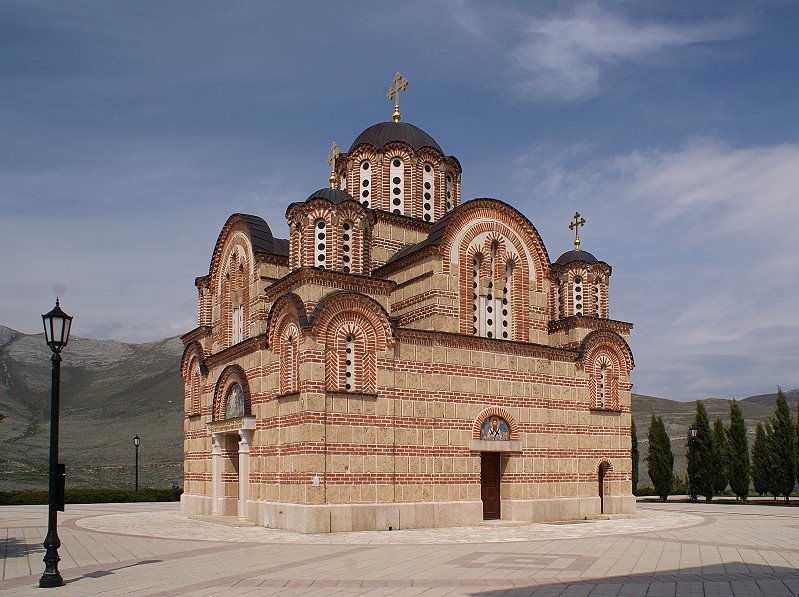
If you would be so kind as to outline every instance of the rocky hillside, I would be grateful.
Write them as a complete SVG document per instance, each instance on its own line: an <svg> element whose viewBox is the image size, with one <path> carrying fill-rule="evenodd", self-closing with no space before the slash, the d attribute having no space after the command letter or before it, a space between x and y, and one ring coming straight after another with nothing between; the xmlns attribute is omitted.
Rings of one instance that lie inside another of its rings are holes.
<svg viewBox="0 0 799 597"><path fill-rule="evenodd" d="M67 483L71 486L133 487L134 435L140 435L140 486L169 487L173 483L182 484L182 384L179 373L182 344L176 337L146 344L130 344L73 337L63 352L60 439L60 460L67 465ZM51 355L42 335L28 335L0 326L0 411L5 417L0 423L0 490L46 487L48 463Z"/></svg>

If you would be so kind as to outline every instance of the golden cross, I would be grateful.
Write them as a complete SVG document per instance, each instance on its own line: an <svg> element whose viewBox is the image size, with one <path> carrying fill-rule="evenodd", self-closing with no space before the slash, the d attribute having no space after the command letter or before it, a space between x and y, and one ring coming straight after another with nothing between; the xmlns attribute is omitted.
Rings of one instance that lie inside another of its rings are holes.
<svg viewBox="0 0 799 597"><path fill-rule="evenodd" d="M573 220L569 225L569 229L574 230L575 234L575 238L574 243L575 250L580 251L580 241L578 232L580 227L585 225L586 220L580 216L579 212L575 212Z"/></svg>
<svg viewBox="0 0 799 597"><path fill-rule="evenodd" d="M407 89L408 82L398 71L393 78L394 86L389 88L387 95L387 99L390 100L394 99L395 105L392 118L394 122L399 122L401 119L399 108L399 94Z"/></svg>
<svg viewBox="0 0 799 597"><path fill-rule="evenodd" d="M334 140L331 145L331 150L327 162L331 168L330 179L329 177L330 188L332 189L336 188L336 179L335 166L337 158L341 155L341 151Z"/></svg>

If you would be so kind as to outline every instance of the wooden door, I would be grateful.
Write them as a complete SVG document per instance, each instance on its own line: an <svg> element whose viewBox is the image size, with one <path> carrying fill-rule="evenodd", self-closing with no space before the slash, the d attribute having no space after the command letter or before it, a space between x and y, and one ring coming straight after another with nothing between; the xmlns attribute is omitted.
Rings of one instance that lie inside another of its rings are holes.
<svg viewBox="0 0 799 597"><path fill-rule="evenodd" d="M500 468L500 452L481 452L481 497L483 504L483 519L500 519L500 479L501 475Z"/></svg>

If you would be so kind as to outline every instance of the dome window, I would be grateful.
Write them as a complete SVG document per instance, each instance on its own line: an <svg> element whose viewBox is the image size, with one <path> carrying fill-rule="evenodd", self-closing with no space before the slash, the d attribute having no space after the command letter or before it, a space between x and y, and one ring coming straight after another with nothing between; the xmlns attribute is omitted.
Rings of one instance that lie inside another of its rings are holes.
<svg viewBox="0 0 799 597"><path fill-rule="evenodd" d="M370 192L369 188L371 184L371 169L369 161L364 160L361 164L360 175L360 182L362 190L361 193L361 202L364 207L370 207L371 201Z"/></svg>
<svg viewBox="0 0 799 597"><path fill-rule="evenodd" d="M350 221L347 221L342 224L342 256L343 264L342 271L345 273L350 273L351 269L352 255L352 232L353 226Z"/></svg>
<svg viewBox="0 0 799 597"><path fill-rule="evenodd" d="M390 208L393 214L404 214L404 169L402 160L398 158L394 158L391 163L390 172L390 176L392 185L391 188L392 204Z"/></svg>
<svg viewBox="0 0 799 597"><path fill-rule="evenodd" d="M431 221L435 218L433 189L434 185L434 175L432 165L425 162L423 170L423 187L424 191L423 196L423 208L422 213L424 221Z"/></svg>
<svg viewBox="0 0 799 597"><path fill-rule="evenodd" d="M315 225L316 235L315 258L315 266L321 269L325 269L326 253L326 222L322 219L318 219Z"/></svg>
<svg viewBox="0 0 799 597"><path fill-rule="evenodd" d="M448 174L446 177L446 212L452 210L453 206L453 180L452 175Z"/></svg>

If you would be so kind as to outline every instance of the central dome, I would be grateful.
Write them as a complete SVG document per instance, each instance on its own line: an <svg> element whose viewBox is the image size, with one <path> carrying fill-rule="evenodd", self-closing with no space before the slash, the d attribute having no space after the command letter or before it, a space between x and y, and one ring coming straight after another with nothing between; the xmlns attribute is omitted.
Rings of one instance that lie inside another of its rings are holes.
<svg viewBox="0 0 799 597"><path fill-rule="evenodd" d="M351 145L349 152L362 144L368 144L379 150L388 143L397 141L406 143L417 151L424 147L431 147L444 154L437 142L428 134L414 125L402 122L385 122L373 125L362 132Z"/></svg>

